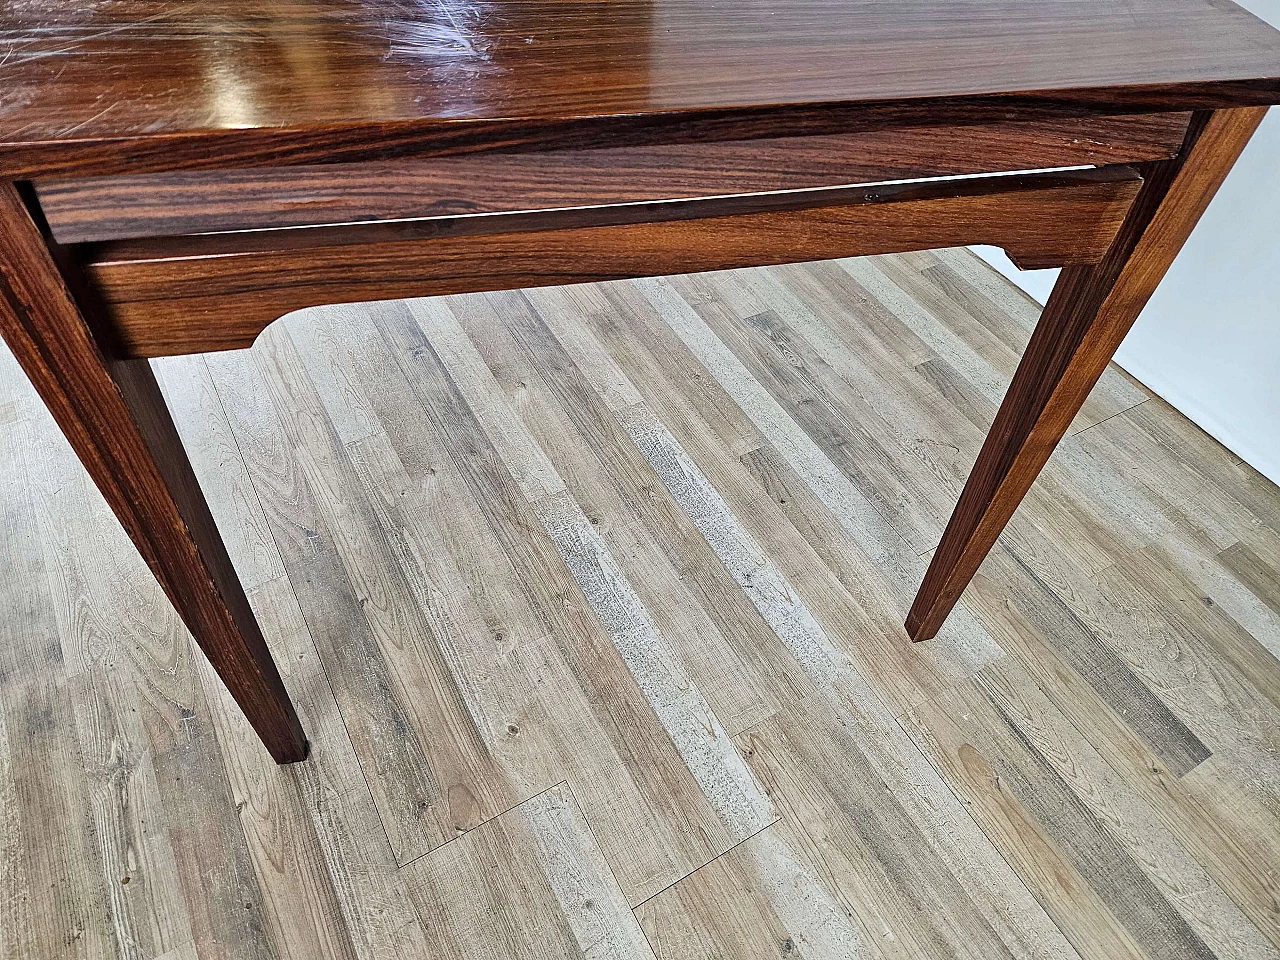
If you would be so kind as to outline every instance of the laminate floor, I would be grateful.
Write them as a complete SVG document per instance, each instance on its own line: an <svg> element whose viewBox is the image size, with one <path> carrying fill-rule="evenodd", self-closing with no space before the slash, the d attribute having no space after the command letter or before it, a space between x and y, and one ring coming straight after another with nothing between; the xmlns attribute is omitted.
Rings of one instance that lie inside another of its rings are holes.
<svg viewBox="0 0 1280 960"><path fill-rule="evenodd" d="M270 763L7 353L0 368L0 957L222 960L637 958L1264 958L1280 953L1280 491L1116 369L1109 370L938 640L913 646L900 625L1038 311L967 251L939 252L588 286L307 310L274 325L251 351L157 362L166 395L313 746L309 762L281 769Z"/></svg>

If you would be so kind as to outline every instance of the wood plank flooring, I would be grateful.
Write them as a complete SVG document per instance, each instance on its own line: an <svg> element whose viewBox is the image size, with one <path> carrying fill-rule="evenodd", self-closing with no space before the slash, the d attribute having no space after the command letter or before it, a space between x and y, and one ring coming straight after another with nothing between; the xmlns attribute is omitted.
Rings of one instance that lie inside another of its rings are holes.
<svg viewBox="0 0 1280 960"><path fill-rule="evenodd" d="M1107 373L939 638L913 646L900 624L1037 315L1037 307L964 250L608 284L314 309L284 318L250 351L158 361L157 370L214 512L313 745L310 761L281 769L269 761L8 355L0 354L0 957L25 959L246 960L904 958L1280 958L1280 492L1115 368Z"/></svg>

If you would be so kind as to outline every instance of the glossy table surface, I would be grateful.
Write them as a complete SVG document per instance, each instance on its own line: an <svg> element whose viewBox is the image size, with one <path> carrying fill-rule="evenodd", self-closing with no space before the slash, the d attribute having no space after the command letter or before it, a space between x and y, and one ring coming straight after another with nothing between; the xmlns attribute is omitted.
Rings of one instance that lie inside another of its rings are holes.
<svg viewBox="0 0 1280 960"><path fill-rule="evenodd" d="M365 152L455 152L491 146L610 142L644 128L651 139L676 138L679 122L721 120L720 136L791 132L889 115L925 122L944 105L952 117L968 109L1024 115L1028 109L1084 113L1268 103L1280 98L1280 33L1223 0L686 0L543 2L424 0L325 0L284 2L120 0L80 4L36 0L0 6L0 177L210 166L191 142L202 139L219 160L260 164L307 160L306 138L326 137L326 160L347 134Z"/></svg>

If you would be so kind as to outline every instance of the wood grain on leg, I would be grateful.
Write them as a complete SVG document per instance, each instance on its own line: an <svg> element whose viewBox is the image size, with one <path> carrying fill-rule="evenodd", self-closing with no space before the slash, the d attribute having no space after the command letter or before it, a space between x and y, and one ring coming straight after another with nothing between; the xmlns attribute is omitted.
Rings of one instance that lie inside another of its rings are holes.
<svg viewBox="0 0 1280 960"><path fill-rule="evenodd" d="M1060 275L946 529L907 618L906 629L915 641L932 638L938 630L1043 466L1163 276L1263 116L1266 107L1202 112L1194 116L1181 154L1175 159L1144 166L1145 183L1106 256L1097 265L1067 266Z"/></svg>
<svg viewBox="0 0 1280 960"><path fill-rule="evenodd" d="M102 353L14 184L0 185L0 330L85 466L226 685L278 763L302 760L307 750L301 727L198 485L148 363L144 360L109 362Z"/></svg>

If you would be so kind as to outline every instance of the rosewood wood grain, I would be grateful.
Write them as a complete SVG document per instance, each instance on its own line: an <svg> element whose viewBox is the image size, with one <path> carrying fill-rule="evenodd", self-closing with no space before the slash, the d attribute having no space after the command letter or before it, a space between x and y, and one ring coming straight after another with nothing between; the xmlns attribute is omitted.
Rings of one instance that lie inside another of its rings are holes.
<svg viewBox="0 0 1280 960"><path fill-rule="evenodd" d="M1145 165L1144 186L1106 256L1098 264L1065 268L1050 297L925 576L905 625L914 640L930 639L936 633L1068 427L1264 115L1265 107L1197 113L1178 159Z"/></svg>
<svg viewBox="0 0 1280 960"><path fill-rule="evenodd" d="M1173 157L1183 141L1190 113L1161 114L907 128L823 136L476 156L390 162L315 165L274 169L221 170L37 182L41 206L58 243L71 243L402 218L450 216L573 207L823 187L897 179L1159 160Z"/></svg>
<svg viewBox="0 0 1280 960"><path fill-rule="evenodd" d="M81 245L74 248L86 262L192 259L321 249L328 247L520 233L549 233L567 229L706 220L758 214L859 207L906 208L899 205L964 200L981 202L1004 196L1014 203L1028 203L1039 195L1096 200L1135 189L1140 176L1134 166L1120 165L1102 168L850 185L832 187L533 211L334 224L271 230L242 230L189 236L141 238ZM1081 261L1098 260L1107 247L1097 247L1096 233L1087 225L1066 225L1043 256ZM1073 242L1081 245L1077 257L1067 252ZM1034 244L1028 242L1025 256L1035 257Z"/></svg>
<svg viewBox="0 0 1280 960"><path fill-rule="evenodd" d="M504 2L365 0L253 3L242 0L196 0L178 5L142 0L71 6L51 0L6 5L0 16L0 176L16 179L332 162L498 150L576 148L849 132L863 129L1218 107L1272 102L1280 92L1280 35L1238 7L1218 0L1075 0L1068 4L989 0L753 0L721 6L694 0L508 0Z"/></svg>
<svg viewBox="0 0 1280 960"><path fill-rule="evenodd" d="M267 324L289 311L320 304L564 284L881 253L980 242L1005 247L1016 261L1040 266L1089 261L1103 256L1141 182L1130 167L768 195L749 197L439 221L107 243L84 266L112 324L112 336L125 356L152 356L247 347Z"/></svg>
<svg viewBox="0 0 1280 960"><path fill-rule="evenodd" d="M295 713L190 466L147 360L108 360L101 351L19 193L11 183L0 185L0 331L94 480L207 656L278 763L304 759L307 746Z"/></svg>

